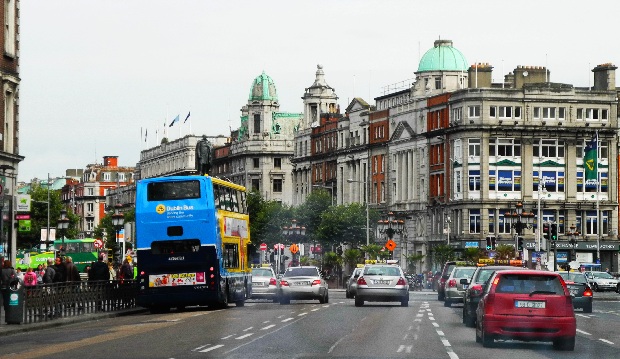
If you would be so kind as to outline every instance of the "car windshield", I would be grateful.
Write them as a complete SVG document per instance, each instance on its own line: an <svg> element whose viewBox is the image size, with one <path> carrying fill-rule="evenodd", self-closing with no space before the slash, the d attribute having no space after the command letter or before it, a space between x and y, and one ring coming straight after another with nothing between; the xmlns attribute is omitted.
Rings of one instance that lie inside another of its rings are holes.
<svg viewBox="0 0 620 359"><path fill-rule="evenodd" d="M252 275L255 276L262 276L269 277L273 276L271 270L267 269L252 269Z"/></svg>
<svg viewBox="0 0 620 359"><path fill-rule="evenodd" d="M312 277L317 277L319 276L317 268L313 267L290 267L292 268L288 268L284 274L284 277L309 276Z"/></svg>
<svg viewBox="0 0 620 359"><path fill-rule="evenodd" d="M602 272L593 272L593 277L599 279L614 279L614 277L609 274L610 273Z"/></svg>
<svg viewBox="0 0 620 359"><path fill-rule="evenodd" d="M452 276L454 278L471 278L472 275L475 270L475 268L460 268L458 267L453 271Z"/></svg>
<svg viewBox="0 0 620 359"><path fill-rule="evenodd" d="M538 293L544 293L562 295L565 293L558 277L546 275L514 274L505 274L498 277L499 279L496 289L496 293L513 293L517 294Z"/></svg>
<svg viewBox="0 0 620 359"><path fill-rule="evenodd" d="M561 277L566 281L571 281L575 283L583 283L583 284L587 283L587 281L585 277L582 273L577 273L563 272L565 273L560 273Z"/></svg>
<svg viewBox="0 0 620 359"><path fill-rule="evenodd" d="M399 276L400 272L398 268L397 267L385 266L378 266L374 267L370 266L372 267L366 267L364 271L364 275L367 276L375 275L380 276Z"/></svg>

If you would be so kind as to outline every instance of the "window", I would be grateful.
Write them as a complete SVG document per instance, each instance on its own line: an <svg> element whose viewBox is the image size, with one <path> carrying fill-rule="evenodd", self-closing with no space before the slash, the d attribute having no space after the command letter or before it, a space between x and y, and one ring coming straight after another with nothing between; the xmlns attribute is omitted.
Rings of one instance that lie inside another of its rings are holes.
<svg viewBox="0 0 620 359"><path fill-rule="evenodd" d="M481 186L480 179L480 170L469 170L469 190L472 191L480 191L480 184Z"/></svg>
<svg viewBox="0 0 620 359"><path fill-rule="evenodd" d="M521 190L520 186L521 182L521 171L519 170L505 169L507 170L489 170L489 190L494 191L515 191L517 192Z"/></svg>
<svg viewBox="0 0 620 359"><path fill-rule="evenodd" d="M507 218L506 213L510 213L511 211L510 209L504 208L499 210L499 214L498 233L501 234L511 234L511 224L510 218Z"/></svg>
<svg viewBox="0 0 620 359"><path fill-rule="evenodd" d="M94 219L92 218L87 218L86 221L86 230L89 231L93 231L94 229Z"/></svg>
<svg viewBox="0 0 620 359"><path fill-rule="evenodd" d="M189 240L173 240L157 241L153 241L151 245L151 254L173 254L194 253L199 251L200 247L200 240L196 239L191 239Z"/></svg>
<svg viewBox="0 0 620 359"><path fill-rule="evenodd" d="M480 156L481 140L479 139L469 139L468 142L468 155L471 156L478 157Z"/></svg>
<svg viewBox="0 0 620 359"><path fill-rule="evenodd" d="M237 244L224 243L224 249L222 254L223 264L224 268L238 268L239 264L238 257L239 257L238 246Z"/></svg>
<svg viewBox="0 0 620 359"><path fill-rule="evenodd" d="M147 187L147 201L157 201L172 200L185 199L200 198L200 182L195 180L190 181L155 182L149 183Z"/></svg>
<svg viewBox="0 0 620 359"><path fill-rule="evenodd" d="M517 157L521 156L521 149L520 140L510 139L493 139L495 138L489 140L489 156L498 156Z"/></svg>
<svg viewBox="0 0 620 359"><path fill-rule="evenodd" d="M606 109L602 109L601 112L601 120L607 121L608 119L608 110Z"/></svg>
<svg viewBox="0 0 620 359"><path fill-rule="evenodd" d="M576 175L577 185L577 192L582 193L590 193L597 192L597 180L593 179L589 180L585 180L584 171L577 171ZM598 176L600 180L600 192L606 193L608 190L608 174L607 169L601 169L599 166L599 174Z"/></svg>
<svg viewBox="0 0 620 359"><path fill-rule="evenodd" d="M512 112L513 108L510 106L500 106L499 109L499 117L502 118L512 118Z"/></svg>
<svg viewBox="0 0 620 359"><path fill-rule="evenodd" d="M455 192L457 193L461 193L462 191L462 174L461 170L455 170Z"/></svg>
<svg viewBox="0 0 620 359"><path fill-rule="evenodd" d="M273 192L277 192L278 193L282 192L282 179L274 179L273 182Z"/></svg>
<svg viewBox="0 0 620 359"><path fill-rule="evenodd" d="M93 196L94 194L94 188L88 188L88 190L87 191L89 196Z"/></svg>
<svg viewBox="0 0 620 359"><path fill-rule="evenodd" d="M533 145L533 157L558 157L563 158L565 154L565 145L564 141L560 140L550 139L538 139Z"/></svg>
<svg viewBox="0 0 620 359"><path fill-rule="evenodd" d="M468 117L471 118L476 118L480 117L480 106L478 105L474 105L472 106L468 106Z"/></svg>
<svg viewBox="0 0 620 359"><path fill-rule="evenodd" d="M4 19L5 23L4 34L4 51L7 55L14 56L15 54L15 21L16 23L15 14L15 0L5 0L4 5Z"/></svg>
<svg viewBox="0 0 620 359"><path fill-rule="evenodd" d="M117 173L118 181L121 182L125 182L126 180L126 178L125 173L119 172L121 173Z"/></svg>
<svg viewBox="0 0 620 359"><path fill-rule="evenodd" d="M460 122L462 119L462 109L463 108L460 107L452 109L452 120L455 122Z"/></svg>
<svg viewBox="0 0 620 359"><path fill-rule="evenodd" d="M90 202L86 204L87 206L87 210L85 211L90 212L92 213L94 210L94 204Z"/></svg>
<svg viewBox="0 0 620 359"><path fill-rule="evenodd" d="M254 118L253 133L257 134L261 132L261 121L260 114L254 114Z"/></svg>
<svg viewBox="0 0 620 359"><path fill-rule="evenodd" d="M109 172L104 172L103 175L103 181L111 181L111 173Z"/></svg>
<svg viewBox="0 0 620 359"><path fill-rule="evenodd" d="M598 235L598 230L597 213L594 209L589 211L577 212L577 230L586 235ZM601 211L601 218L603 226L602 230L602 234L608 233L608 229L609 223L608 219L609 213L608 211Z"/></svg>
<svg viewBox="0 0 620 359"><path fill-rule="evenodd" d="M556 112L556 108L554 107L544 107L543 110L543 120L547 120L552 119L552 120L556 118L555 114Z"/></svg>
<svg viewBox="0 0 620 359"><path fill-rule="evenodd" d="M565 176L565 172L560 170L543 170L541 174L539 171L533 171L533 178L539 178L547 192L564 192ZM534 180L533 189L534 191L538 191L538 184Z"/></svg>
<svg viewBox="0 0 620 359"><path fill-rule="evenodd" d="M275 158L273 159L274 163L274 168L279 169L281 169L281 158Z"/></svg>
<svg viewBox="0 0 620 359"><path fill-rule="evenodd" d="M490 106L489 111L489 117L493 118L497 117L497 107L495 106Z"/></svg>
<svg viewBox="0 0 620 359"><path fill-rule="evenodd" d="M469 233L480 233L481 221L481 214L480 209L471 209L473 210L469 210Z"/></svg>
<svg viewBox="0 0 620 359"><path fill-rule="evenodd" d="M559 107L558 110L558 118L559 120L563 120L565 119L566 109L565 107Z"/></svg>
<svg viewBox="0 0 620 359"><path fill-rule="evenodd" d="M435 89L441 89L442 87L442 78L440 77L435 77Z"/></svg>
<svg viewBox="0 0 620 359"><path fill-rule="evenodd" d="M260 164L260 159L257 157L256 157L252 159L253 161L253 168L259 168Z"/></svg>
<svg viewBox="0 0 620 359"><path fill-rule="evenodd" d="M539 107L534 107L533 112L533 118L536 119L540 119L541 115L541 108Z"/></svg>
<svg viewBox="0 0 620 359"><path fill-rule="evenodd" d="M584 116L584 110L582 108L578 108L576 114L576 119L579 120L583 120Z"/></svg>
<svg viewBox="0 0 620 359"><path fill-rule="evenodd" d="M255 179L254 177L251 181L251 185L252 191L256 191L260 192L260 179Z"/></svg>
<svg viewBox="0 0 620 359"><path fill-rule="evenodd" d="M514 118L516 119L520 119L521 117L521 107L519 106L515 106L514 109Z"/></svg>

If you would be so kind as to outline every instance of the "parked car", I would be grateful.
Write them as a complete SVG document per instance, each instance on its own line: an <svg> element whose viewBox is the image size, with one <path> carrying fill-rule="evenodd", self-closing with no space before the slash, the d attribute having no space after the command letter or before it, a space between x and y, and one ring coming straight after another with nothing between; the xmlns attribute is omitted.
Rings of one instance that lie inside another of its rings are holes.
<svg viewBox="0 0 620 359"><path fill-rule="evenodd" d="M409 287L401 268L399 266L386 264L375 264L371 265L366 265L358 279L357 286L357 292L355 296L355 307L363 306L365 301L379 302L389 302L396 301L400 302L402 307L407 307L409 299Z"/></svg>
<svg viewBox="0 0 620 359"><path fill-rule="evenodd" d="M606 272L600 271L586 271L585 274L588 280L588 282L593 291L597 292L600 291L611 290L616 291L620 282L610 274Z"/></svg>
<svg viewBox="0 0 620 359"><path fill-rule="evenodd" d="M271 267L252 268L252 294L251 298L265 299L269 299L276 303L278 302L278 297L279 285L275 273Z"/></svg>
<svg viewBox="0 0 620 359"><path fill-rule="evenodd" d="M291 299L318 299L320 303L328 303L329 299L327 283L321 275L319 269L314 266L302 266L298 267L288 267L280 280L280 287L279 296L280 304L289 304Z"/></svg>
<svg viewBox="0 0 620 359"><path fill-rule="evenodd" d="M464 293L463 300L463 323L469 327L474 327L476 320L476 311L480 299L484 292L485 286L492 275L499 270L513 270L517 268L511 266L483 266L476 269L473 274L471 280L465 282L468 286Z"/></svg>
<svg viewBox="0 0 620 359"><path fill-rule="evenodd" d="M573 308L582 308L584 313L592 313L593 293L584 274L580 272L565 272L559 271L559 273L565 282L573 299Z"/></svg>
<svg viewBox="0 0 620 359"><path fill-rule="evenodd" d="M465 267L457 266L454 267L447 280L444 286L444 306L450 307L452 303L458 303L463 302L464 291L468 288L468 281L472 276L477 267Z"/></svg>
<svg viewBox="0 0 620 359"><path fill-rule="evenodd" d="M572 303L572 299L568 289L558 273L538 270L505 270L495 272L488 285L477 309L476 341L481 342L484 347L493 346L495 339L513 339L527 341L552 341L554 349L574 351L576 331L576 321Z"/></svg>
<svg viewBox="0 0 620 359"><path fill-rule="evenodd" d="M362 272L363 267L359 267L354 269L346 284L346 288L345 292L346 298L354 298L357 290L357 281L361 272Z"/></svg>

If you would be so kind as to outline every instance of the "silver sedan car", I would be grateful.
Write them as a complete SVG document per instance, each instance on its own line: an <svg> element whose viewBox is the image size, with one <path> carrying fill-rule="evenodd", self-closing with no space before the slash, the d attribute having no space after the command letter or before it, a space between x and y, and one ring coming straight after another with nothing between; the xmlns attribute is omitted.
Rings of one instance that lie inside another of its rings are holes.
<svg viewBox="0 0 620 359"><path fill-rule="evenodd" d="M291 299L318 299L320 303L326 303L329 301L328 286L326 282L321 276L318 268L314 266L302 266L300 267L288 267L280 281L280 289L279 296L280 304L289 304Z"/></svg>
<svg viewBox="0 0 620 359"><path fill-rule="evenodd" d="M276 277L275 273L271 267L263 267L259 268L252 268L252 298L269 299L276 303L278 302L278 290L279 286Z"/></svg>
<svg viewBox="0 0 620 359"><path fill-rule="evenodd" d="M357 290L357 281L361 273L363 268L361 267L359 268L355 268L347 282L346 286L345 295L346 293L346 298L354 298L356 294Z"/></svg>
<svg viewBox="0 0 620 359"><path fill-rule="evenodd" d="M408 283L400 267L395 265L381 264L374 264L365 266L357 282L357 292L355 298L355 307L363 306L365 301L381 302L396 301L400 302L403 307L408 307L409 296Z"/></svg>
<svg viewBox="0 0 620 359"><path fill-rule="evenodd" d="M462 267L456 266L452 271L444 286L445 290L444 302L444 306L450 307L452 303L462 303L463 301L464 295L472 276L476 269L476 267Z"/></svg>

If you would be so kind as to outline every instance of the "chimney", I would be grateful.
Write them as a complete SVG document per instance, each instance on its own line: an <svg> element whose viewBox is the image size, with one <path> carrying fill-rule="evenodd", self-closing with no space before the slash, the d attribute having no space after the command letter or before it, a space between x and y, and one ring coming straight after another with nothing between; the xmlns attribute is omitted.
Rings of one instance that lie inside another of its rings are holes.
<svg viewBox="0 0 620 359"><path fill-rule="evenodd" d="M541 83L545 83L550 82L550 73L546 67L540 66L518 66L514 71L514 88L523 88L523 84Z"/></svg>
<svg viewBox="0 0 620 359"><path fill-rule="evenodd" d="M604 63L606 64L601 64L595 67L592 71L594 74L594 83L593 90L606 91L614 91L616 82L615 75L615 71L617 67L610 63Z"/></svg>
<svg viewBox="0 0 620 359"><path fill-rule="evenodd" d="M104 156L104 158L103 165L107 167L117 167L118 165L118 156Z"/></svg>
<svg viewBox="0 0 620 359"><path fill-rule="evenodd" d="M493 67L487 63L477 63L469 67L468 72L468 88L490 88L492 81L492 71Z"/></svg>

